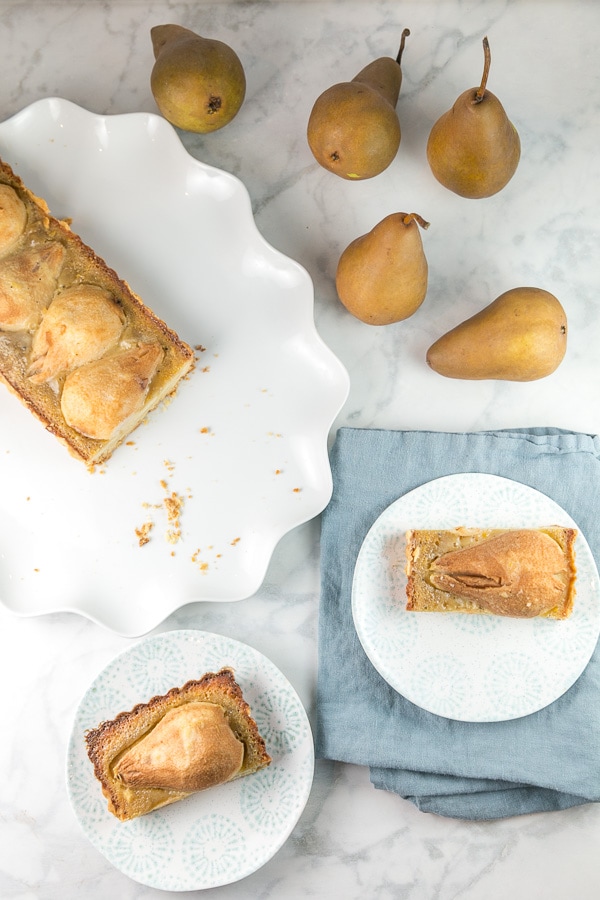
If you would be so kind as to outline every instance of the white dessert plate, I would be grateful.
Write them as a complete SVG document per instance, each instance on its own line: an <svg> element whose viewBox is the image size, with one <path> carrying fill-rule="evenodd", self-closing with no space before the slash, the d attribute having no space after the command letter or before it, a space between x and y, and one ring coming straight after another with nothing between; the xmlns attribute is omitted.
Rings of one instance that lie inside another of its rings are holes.
<svg viewBox="0 0 600 900"><path fill-rule="evenodd" d="M160 116L143 113L100 116L59 98L38 101L0 124L0 154L32 190L46 199L54 216L71 218L72 226L197 353L197 367L172 401L157 409L105 465L92 474L63 448L5 388L0 389L0 602L20 616L65 611L80 613L125 636L146 634L181 605L197 600L232 601L250 596L260 587L274 549L284 534L320 513L331 497L332 484L327 449L328 432L349 391L348 373L319 337L314 324L313 283L305 269L269 245L256 227L247 190L236 177L201 163L186 152L174 128ZM168 522L167 499L180 505L179 523ZM140 537L151 528L148 542L140 546Z"/></svg>
<svg viewBox="0 0 600 900"><path fill-rule="evenodd" d="M567 620L516 619L487 615L416 613L406 612L405 533L410 528L453 528L459 526L514 528L533 528L554 524L578 528L566 512L547 496L526 485L502 477L476 473L445 476L422 485L391 504L374 523L361 546L355 569L352 594L353 619L360 642L374 667L396 691L425 710L452 719L475 722L494 722L522 717L543 708L564 694L583 672L595 648L600 631L600 583L594 559L584 536L579 531L576 540L577 589L573 613Z"/></svg>
<svg viewBox="0 0 600 900"><path fill-rule="evenodd" d="M264 865L286 841L300 817L310 794L314 769L314 746L307 715L295 690L272 662L250 646L223 636L192 630L182 630L146 637L115 658L90 685L77 710L68 746L67 765L67 786L74 812L88 840L119 870L143 885L173 891L190 891L220 886L242 879ZM144 701L224 666L232 667L273 761L260 772L199 793L128 822L118 821L109 810L85 748L85 731Z"/></svg>

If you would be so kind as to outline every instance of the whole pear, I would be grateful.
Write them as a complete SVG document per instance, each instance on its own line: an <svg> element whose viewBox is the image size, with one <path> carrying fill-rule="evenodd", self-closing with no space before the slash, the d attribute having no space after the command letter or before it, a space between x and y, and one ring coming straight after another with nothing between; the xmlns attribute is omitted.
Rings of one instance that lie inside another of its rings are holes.
<svg viewBox="0 0 600 900"><path fill-rule="evenodd" d="M549 375L558 367L565 355L567 342L567 319L564 309L556 297L547 291L533 287L518 287L505 292L486 307L439 338L427 351L426 361L434 371L447 377L470 380L492 379L514 381L532 381Z"/></svg>
<svg viewBox="0 0 600 900"><path fill-rule="evenodd" d="M466 91L459 96L452 108L442 115L433 126L428 139L427 156L430 167L437 180L448 189L463 197L477 199L491 196L504 188L516 171L520 157L520 138L497 97L486 89L491 59L488 37L483 39L484 53L484 70L480 86Z"/></svg>
<svg viewBox="0 0 600 900"><path fill-rule="evenodd" d="M152 27L151 35L155 61L151 74L151 90L161 114L172 124L183 130L200 133L209 133L221 128L230 122L238 112L245 98L246 82L243 66L233 49L221 41L205 38L179 25L169 24Z"/></svg>
<svg viewBox="0 0 600 900"><path fill-rule="evenodd" d="M419 227L426 228L430 225L415 213L398 212L387 216L369 232L351 242L341 255L336 272L336 288L341 302L357 319L372 325L386 325L406 319L418 309L426 296L428 280L428 266L423 247Z"/></svg>
<svg viewBox="0 0 600 900"><path fill-rule="evenodd" d="M376 176L389 166L395 157L400 144L401 132L396 108L402 80L401 61L406 37L411 33L408 29L404 29L397 58L382 57L373 61L364 68L349 82L341 82L330 87L317 98L310 114L307 130L308 143L315 158L321 166L345 179L360 180Z"/></svg>

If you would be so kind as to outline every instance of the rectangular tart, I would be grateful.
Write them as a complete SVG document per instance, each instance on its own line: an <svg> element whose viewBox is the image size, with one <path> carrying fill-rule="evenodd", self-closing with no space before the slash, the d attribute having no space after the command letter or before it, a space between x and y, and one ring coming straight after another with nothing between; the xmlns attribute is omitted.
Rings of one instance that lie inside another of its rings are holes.
<svg viewBox="0 0 600 900"><path fill-rule="evenodd" d="M90 466L107 460L114 450L161 401L174 392L179 382L194 366L194 353L77 234L71 230L68 223L52 216L45 201L33 194L7 164L0 160L0 379L75 456Z"/></svg>
<svg viewBox="0 0 600 900"><path fill-rule="evenodd" d="M549 525L538 529L491 529L459 528L448 530L409 530L406 535L406 610L418 612L482 613L521 618L544 617L563 620L571 614L575 593L576 570L574 544L577 533L575 529Z"/></svg>
<svg viewBox="0 0 600 900"><path fill-rule="evenodd" d="M146 703L142 703L85 733L87 751L111 813L123 821L132 819L206 789L256 772L270 764L271 758L232 669L226 666L216 673L210 672Z"/></svg>

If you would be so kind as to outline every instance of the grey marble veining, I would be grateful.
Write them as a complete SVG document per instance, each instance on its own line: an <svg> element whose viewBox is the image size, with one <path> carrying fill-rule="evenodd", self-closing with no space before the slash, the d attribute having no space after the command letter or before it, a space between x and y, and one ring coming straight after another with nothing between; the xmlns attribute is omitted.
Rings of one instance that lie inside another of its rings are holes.
<svg viewBox="0 0 600 900"><path fill-rule="evenodd" d="M208 136L180 135L189 153L238 176L248 188L258 228L270 243L306 267L314 282L317 330L350 372L351 392L331 431L341 425L462 430L516 426L551 425L594 433L600 431L600 310L598 296L600 74L596 65L600 7L594 0L456 0L316 2L42 2L0 2L0 120L9 117L38 98L59 95L98 113L156 112L149 81L152 58L149 27L171 20L232 43L242 59L248 77L247 100L228 128ZM420 900L502 900L506 897L595 900L600 891L597 852L600 839L600 810L593 804L561 812L481 824L447 820L418 812L410 803L371 788L366 769L318 761L310 800L290 838L272 860L243 882L204 892L207 898L368 898ZM0 896L12 900L170 896L132 882L111 866L83 836L68 803L64 779L65 749L77 703L92 678L130 642L72 614L19 620L0 606L0 669L4 691L0 753ZM255 596L238 603L192 605L173 614L159 630L194 627L244 640L269 656L291 681L313 718L316 671L319 582L319 524L314 520L284 537ZM509 288L527 283L555 292L566 309L570 326L567 357L553 376L528 384L456 381L439 377L425 365L425 351L435 338ZM395 54L403 27L412 29L403 56L404 77L398 109L403 135L398 157L381 176L358 184L339 180L316 165L305 140L306 124L314 99L330 84L353 77L372 57ZM431 125L464 89L480 83L483 34L493 47L489 88L501 98L522 139L522 159L514 178L502 193L485 201L466 201L442 189L428 170L424 150ZM432 223L423 240L431 271L427 301L409 321L374 329L350 317L337 300L334 282L337 260L348 242L397 210L417 211Z"/></svg>

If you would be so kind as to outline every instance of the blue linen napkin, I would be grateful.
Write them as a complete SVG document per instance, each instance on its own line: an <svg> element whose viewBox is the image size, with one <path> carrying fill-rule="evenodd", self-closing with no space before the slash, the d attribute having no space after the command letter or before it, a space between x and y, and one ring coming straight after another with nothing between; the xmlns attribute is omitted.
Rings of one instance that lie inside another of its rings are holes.
<svg viewBox="0 0 600 900"><path fill-rule="evenodd" d="M464 472L480 472L507 477L533 487L552 498L572 517L585 536L596 561L600 560L600 442L596 436L549 428L458 433L341 428L330 453L334 487L332 498L321 519L321 595L319 617L319 662L317 688L316 752L319 757L369 766L374 787L394 791L423 810L454 818L484 820L565 808L600 800L600 651L597 647L583 674L563 696L536 713L506 722L476 723L448 720L417 707L390 687L371 664L360 643L352 619L351 592L354 569L360 547L373 522L397 498L434 478Z"/></svg>

